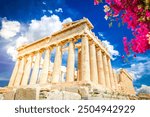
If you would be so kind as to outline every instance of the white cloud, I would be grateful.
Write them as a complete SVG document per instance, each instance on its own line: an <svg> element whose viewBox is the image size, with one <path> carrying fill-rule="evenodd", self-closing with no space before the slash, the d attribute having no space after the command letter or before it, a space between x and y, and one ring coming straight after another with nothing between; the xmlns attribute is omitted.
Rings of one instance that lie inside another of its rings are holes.
<svg viewBox="0 0 150 117"><path fill-rule="evenodd" d="M44 13L46 13L46 10L44 9L41 11Z"/></svg>
<svg viewBox="0 0 150 117"><path fill-rule="evenodd" d="M57 15L53 15L49 17L44 15L40 20L32 20L30 24L29 23L29 28L27 34L26 34L29 39L30 37L30 40L36 40L45 36L48 36L54 32L60 30L62 27L62 23Z"/></svg>
<svg viewBox="0 0 150 117"><path fill-rule="evenodd" d="M53 12L52 10L48 10L48 11L51 15Z"/></svg>
<svg viewBox="0 0 150 117"><path fill-rule="evenodd" d="M143 57L145 56L141 57L143 56L139 56L135 58L135 62L130 65L132 66L128 67L125 68L133 74L133 79L136 80L140 79L141 78L145 75L150 76L150 71L149 73L150 67L150 58L146 57L148 56Z"/></svg>
<svg viewBox="0 0 150 117"><path fill-rule="evenodd" d="M63 13L63 12L62 8L57 8L59 9L55 9L55 12L60 13L58 12L62 13Z"/></svg>
<svg viewBox="0 0 150 117"><path fill-rule="evenodd" d="M108 48L108 52L109 52L112 58L112 60L115 60L115 57L119 56L119 52L116 50L115 50L113 45L111 45L109 41L105 40L103 40L102 43Z"/></svg>
<svg viewBox="0 0 150 117"><path fill-rule="evenodd" d="M60 19L57 15L53 15L49 16L50 17L44 15L40 20L31 20L31 23L27 25L28 24L23 25L18 22L20 24L20 28L24 30L20 30L20 33L15 35L17 36L11 39L13 39L13 41L12 41L8 44L6 48L7 50L7 54L11 56L12 60L15 61L16 59L15 60L17 53L16 49L24 44L29 43L44 37L47 36L48 36L57 31L61 29L62 28L62 24L64 23L71 22L72 20L71 18L67 18L62 21L60 21ZM16 22L18 21L13 21Z"/></svg>
<svg viewBox="0 0 150 117"><path fill-rule="evenodd" d="M9 81L9 79L8 78L0 77L0 81Z"/></svg>
<svg viewBox="0 0 150 117"><path fill-rule="evenodd" d="M46 2L42 2L43 5L46 5Z"/></svg>
<svg viewBox="0 0 150 117"><path fill-rule="evenodd" d="M69 16L69 18L66 18L65 21L64 19L62 23L64 24L67 23L72 22L72 20Z"/></svg>
<svg viewBox="0 0 150 117"><path fill-rule="evenodd" d="M8 46L7 49L7 54L11 57L12 61L15 61L17 56L17 52L15 47L13 46Z"/></svg>
<svg viewBox="0 0 150 117"><path fill-rule="evenodd" d="M150 86L144 85L143 85L138 89L136 89L136 92L139 93L143 93L150 94Z"/></svg>
<svg viewBox="0 0 150 117"><path fill-rule="evenodd" d="M104 40L101 42L108 48L108 52L109 52L112 58L112 60L115 60L118 55L119 57L119 51L115 50L113 45L111 45L109 41L107 41L103 33L102 32L98 32L99 37Z"/></svg>
<svg viewBox="0 0 150 117"><path fill-rule="evenodd" d="M143 63L139 63L135 64L131 64L131 67L129 69L131 72L132 73L134 74L134 80L139 79L141 78L144 71L145 70L144 65ZM137 66L138 66L138 67L137 68Z"/></svg>
<svg viewBox="0 0 150 117"><path fill-rule="evenodd" d="M18 39L16 41L16 48L17 48L23 45L24 44L28 43L30 41L26 38L28 37L22 36L18 37Z"/></svg>
<svg viewBox="0 0 150 117"><path fill-rule="evenodd" d="M98 32L98 33L100 37L100 38L105 39L104 34L102 32Z"/></svg>
<svg viewBox="0 0 150 117"><path fill-rule="evenodd" d="M2 27L0 31L0 36L5 39L9 39L17 35L17 34L20 30L20 23L17 21L8 21L7 19L3 19L2 22Z"/></svg>

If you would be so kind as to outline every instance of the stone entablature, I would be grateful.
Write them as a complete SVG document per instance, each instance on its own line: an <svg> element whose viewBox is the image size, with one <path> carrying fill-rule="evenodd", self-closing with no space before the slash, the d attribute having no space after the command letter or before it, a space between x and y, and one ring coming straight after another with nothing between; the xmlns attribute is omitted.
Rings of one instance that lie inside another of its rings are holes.
<svg viewBox="0 0 150 117"><path fill-rule="evenodd" d="M38 84L42 85L46 84L69 83L73 83L75 82L80 84L89 83L98 86L102 87L111 92L122 92L122 90L127 94L135 94L132 83L132 79L128 73L124 70L121 71L119 75L114 70L111 65L111 58L106 48L98 38L91 30L93 26L88 19L84 18L75 22L64 24L62 30L56 32L50 36L39 40L34 42L30 44L24 45L18 49L18 58L15 65L8 87L14 87L16 88L30 86ZM64 51L68 51L67 66L62 68L62 56ZM51 54L54 49L56 49L55 58L53 65L50 60ZM75 69L75 48L78 52L77 59L78 65ZM43 62L41 66L41 60L43 57ZM66 48L66 44L68 45Z"/></svg>

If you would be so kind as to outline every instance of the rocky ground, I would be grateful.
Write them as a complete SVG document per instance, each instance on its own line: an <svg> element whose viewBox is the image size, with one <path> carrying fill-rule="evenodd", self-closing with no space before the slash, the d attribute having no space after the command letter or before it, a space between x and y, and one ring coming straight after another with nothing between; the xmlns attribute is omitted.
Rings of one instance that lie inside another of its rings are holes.
<svg viewBox="0 0 150 117"><path fill-rule="evenodd" d="M150 96L142 95L136 96L132 95L128 95L122 94L116 91L110 91L100 86L96 86L91 84L86 83L76 84L72 83L68 84L66 83L64 84L53 84L37 85L25 87L13 88L1 88L0 91L0 100L127 100L150 99Z"/></svg>

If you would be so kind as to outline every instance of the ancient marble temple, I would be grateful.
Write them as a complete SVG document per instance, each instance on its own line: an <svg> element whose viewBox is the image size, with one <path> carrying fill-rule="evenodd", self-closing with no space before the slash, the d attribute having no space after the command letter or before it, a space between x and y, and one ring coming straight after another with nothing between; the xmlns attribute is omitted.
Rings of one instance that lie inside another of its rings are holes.
<svg viewBox="0 0 150 117"><path fill-rule="evenodd" d="M29 44L24 45L17 49L18 53L17 61L16 62L9 82L8 87L13 87L17 88L21 87L30 86L38 84L44 85L45 84L56 84L75 83L79 84L80 83L90 83L94 85L103 87L110 91L114 91L123 92L126 94L135 94L132 82L132 78L130 74L126 70L122 69L117 73L112 67L111 62L111 58L106 48L94 33L92 32L93 26L89 20L85 18L74 22L64 24L62 29L58 31L47 37L41 39ZM62 67L62 59L64 52L68 52L67 61L67 65ZM51 62L51 54L55 54L54 58L54 62ZM76 56L75 52L79 52ZM52 53L53 49L56 51ZM76 66L75 68L75 64L77 64ZM77 61L77 63L74 62Z"/></svg>

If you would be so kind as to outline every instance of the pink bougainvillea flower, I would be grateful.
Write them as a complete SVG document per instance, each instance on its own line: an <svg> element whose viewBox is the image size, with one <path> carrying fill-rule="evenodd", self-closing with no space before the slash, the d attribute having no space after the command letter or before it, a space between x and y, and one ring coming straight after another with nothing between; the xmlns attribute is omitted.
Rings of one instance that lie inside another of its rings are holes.
<svg viewBox="0 0 150 117"><path fill-rule="evenodd" d="M129 53L129 45L127 41L127 37L123 37L124 50L128 55Z"/></svg>
<svg viewBox="0 0 150 117"><path fill-rule="evenodd" d="M136 58L136 54L134 54L134 58Z"/></svg>
<svg viewBox="0 0 150 117"><path fill-rule="evenodd" d="M121 58L124 59L125 57L123 54Z"/></svg>
<svg viewBox="0 0 150 117"><path fill-rule="evenodd" d="M99 1L98 0L94 0L94 5L98 5L99 3Z"/></svg>
<svg viewBox="0 0 150 117"><path fill-rule="evenodd" d="M150 5L144 4L146 3L142 1L144 0L105 0L105 1L109 6L111 10L110 10L106 12L105 18L106 20L109 18L111 22L112 20L111 18L115 19L117 21L121 21L117 19L119 18L120 16L124 24L125 23L126 23L128 28L131 29L132 33L134 37L130 42L127 42L127 38L125 37L123 38L124 50L128 55L129 53L129 49L133 51L134 52L139 53L143 53L150 49L150 38L149 34L150 30ZM150 4L150 0L149 3L147 4Z"/></svg>

